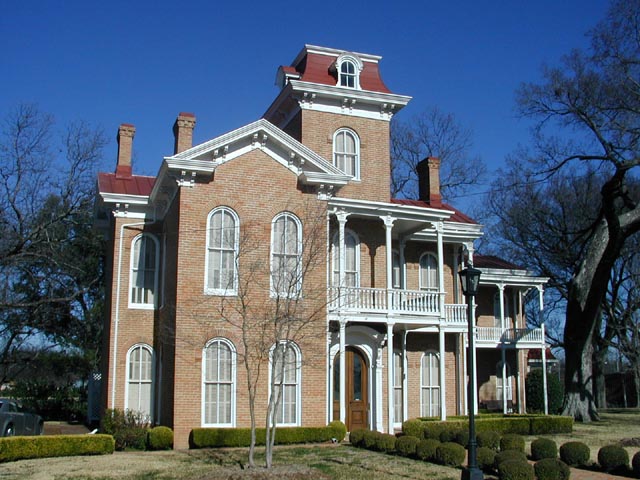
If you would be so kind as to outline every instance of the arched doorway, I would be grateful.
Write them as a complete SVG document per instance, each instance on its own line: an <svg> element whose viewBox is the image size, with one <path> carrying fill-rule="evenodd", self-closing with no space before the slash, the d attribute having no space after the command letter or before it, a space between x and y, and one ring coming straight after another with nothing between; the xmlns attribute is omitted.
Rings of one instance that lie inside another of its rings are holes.
<svg viewBox="0 0 640 480"><path fill-rule="evenodd" d="M345 353L345 359L346 377L345 381L346 389L346 425L348 431L358 428L369 428L368 414L369 408L368 390L369 376L369 369L365 355L358 349L354 347L347 347ZM333 419L340 419L340 376L339 357L339 353L334 356L333 400Z"/></svg>

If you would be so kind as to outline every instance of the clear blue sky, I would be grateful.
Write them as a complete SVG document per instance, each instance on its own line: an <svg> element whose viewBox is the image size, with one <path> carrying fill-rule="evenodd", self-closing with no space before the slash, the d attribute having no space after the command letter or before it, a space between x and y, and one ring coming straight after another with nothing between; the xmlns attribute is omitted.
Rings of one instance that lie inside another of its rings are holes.
<svg viewBox="0 0 640 480"><path fill-rule="evenodd" d="M538 80L543 62L554 63L572 48L586 46L585 32L603 17L609 3L603 0L471 1L344 1L340 2L166 1L53 1L5 1L0 16L1 49L0 64L0 115L19 103L36 103L43 110L54 114L60 123L81 119L103 128L111 141L106 151L105 170L115 168L116 146L115 136L119 123L135 123L137 131L134 143L134 173L155 175L163 157L173 153L172 125L179 111L193 112L198 118L193 142L199 143L260 118L278 92L274 84L277 66L289 64L306 43L382 55L381 70L385 83L395 93L413 96L412 102L399 115L406 119L432 105L455 115L461 123L473 130L475 149L492 169L500 165L508 153L528 138L527 123L515 118L514 91L521 82Z"/></svg>

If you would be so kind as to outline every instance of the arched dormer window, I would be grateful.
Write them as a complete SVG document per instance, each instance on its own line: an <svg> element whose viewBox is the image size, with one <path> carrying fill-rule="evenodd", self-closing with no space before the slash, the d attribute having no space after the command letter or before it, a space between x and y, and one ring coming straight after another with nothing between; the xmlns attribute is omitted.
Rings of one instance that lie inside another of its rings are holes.
<svg viewBox="0 0 640 480"><path fill-rule="evenodd" d="M133 308L154 308L156 304L156 297L158 282L159 247L157 239L152 235L144 233L135 237L132 243L131 268L130 271L130 289L129 306Z"/></svg>
<svg viewBox="0 0 640 480"><path fill-rule="evenodd" d="M344 88L360 89L360 74L363 68L363 65L360 59L352 55L341 55L336 61L336 69L338 78L337 81L337 86L346 87Z"/></svg>
<svg viewBox="0 0 640 480"><path fill-rule="evenodd" d="M360 178L360 164L359 160L360 156L360 141L358 136L354 131L344 128L336 131L334 135L333 146L333 162L336 167L346 174L352 176L356 180Z"/></svg>

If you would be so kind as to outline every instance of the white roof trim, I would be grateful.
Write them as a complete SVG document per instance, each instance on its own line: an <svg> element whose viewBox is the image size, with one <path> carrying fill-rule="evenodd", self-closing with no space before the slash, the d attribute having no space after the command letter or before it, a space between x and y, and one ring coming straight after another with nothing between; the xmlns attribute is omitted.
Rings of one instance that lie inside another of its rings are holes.
<svg viewBox="0 0 640 480"><path fill-rule="evenodd" d="M412 98L411 96L402 95L368 90L356 89L334 85L329 85L314 83L291 79L289 83L291 84L293 91L314 93L330 97L336 97L341 99L346 97L367 103L374 103L378 104L382 103L393 104L398 109L407 105Z"/></svg>
<svg viewBox="0 0 640 480"><path fill-rule="evenodd" d="M336 197L328 201L328 206L340 209L344 209L350 213L377 216L391 215L394 219L415 220L419 220L432 222L437 221L444 221L456 212L449 210L426 208L408 205L402 205L391 203L369 201Z"/></svg>

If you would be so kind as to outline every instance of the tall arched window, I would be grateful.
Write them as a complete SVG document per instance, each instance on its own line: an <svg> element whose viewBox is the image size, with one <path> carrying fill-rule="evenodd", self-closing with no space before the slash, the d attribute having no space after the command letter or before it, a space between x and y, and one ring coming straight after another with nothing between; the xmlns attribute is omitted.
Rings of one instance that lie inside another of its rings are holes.
<svg viewBox="0 0 640 480"><path fill-rule="evenodd" d="M357 235L350 230L345 230L344 234L345 250L345 284L341 286L352 287L359 287L360 283L360 250L359 239ZM332 284L335 286L340 286L340 276L339 265L340 254L339 235L336 233L333 238L332 259L332 267L333 273Z"/></svg>
<svg viewBox="0 0 640 480"><path fill-rule="evenodd" d="M347 129L339 129L334 135L333 147L334 159L334 165L344 173L352 176L357 180L360 176L360 167L359 156L360 142L358 136L354 131Z"/></svg>
<svg viewBox="0 0 640 480"><path fill-rule="evenodd" d="M504 364L506 371L506 383L503 383L503 376L502 378L503 370L503 362L501 361L496 364L496 400L502 402L504 394L508 403L513 400L512 395L512 381L511 374L509 364L507 363Z"/></svg>
<svg viewBox="0 0 640 480"><path fill-rule="evenodd" d="M159 251L157 239L153 235L147 234L141 234L134 238L132 245L130 282L130 306L145 308L153 308L155 305L157 286L157 277L159 257Z"/></svg>
<svg viewBox="0 0 640 480"><path fill-rule="evenodd" d="M301 357L299 348L294 342L280 342L273 346L270 353L270 385L274 388L273 393L276 397L276 421L278 425L300 425L300 405L301 397L300 393L301 377Z"/></svg>
<svg viewBox="0 0 640 480"><path fill-rule="evenodd" d="M419 264L420 273L419 282L420 290L438 290L438 263L435 255L431 253L425 253L420 257Z"/></svg>
<svg viewBox="0 0 640 480"><path fill-rule="evenodd" d="M132 347L127 354L127 368L125 409L131 410L142 414L151 420L153 412L153 356L152 349L149 345L143 344L139 344Z"/></svg>
<svg viewBox="0 0 640 480"><path fill-rule="evenodd" d="M438 355L434 352L424 352L421 363L421 416L428 417L440 416L440 368Z"/></svg>
<svg viewBox="0 0 640 480"><path fill-rule="evenodd" d="M234 345L226 339L216 338L206 344L203 354L203 393L202 424L206 426L233 426L235 415L235 379L236 353Z"/></svg>
<svg viewBox="0 0 640 480"><path fill-rule="evenodd" d="M271 250L271 289L272 295L296 296L300 293L302 285L302 267L301 263L302 251L302 225L296 216L287 211L276 216L272 223Z"/></svg>
<svg viewBox="0 0 640 480"><path fill-rule="evenodd" d="M238 251L239 227L239 220L234 211L228 208L222 207L214 210L209 215L207 223L207 247L205 291L212 294L235 294L237 289L237 277L236 262Z"/></svg>
<svg viewBox="0 0 640 480"><path fill-rule="evenodd" d="M393 370L393 380L394 402L394 423L400 423L404 420L403 415L403 379L404 375L403 370L403 360L401 350L394 350L393 357L394 361Z"/></svg>

